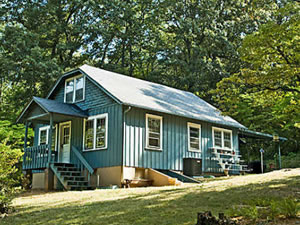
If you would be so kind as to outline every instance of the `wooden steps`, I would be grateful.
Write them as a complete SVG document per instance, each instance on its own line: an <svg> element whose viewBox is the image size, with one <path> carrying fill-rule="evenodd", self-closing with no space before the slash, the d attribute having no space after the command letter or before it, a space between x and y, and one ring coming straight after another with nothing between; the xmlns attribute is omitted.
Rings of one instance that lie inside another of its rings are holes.
<svg viewBox="0 0 300 225"><path fill-rule="evenodd" d="M55 163L50 165L51 168L57 177L58 179L62 184L65 190L76 190L80 191L85 190L91 190L92 188L89 184L88 180L87 179L81 172L78 168L76 168L74 164L66 163Z"/></svg>

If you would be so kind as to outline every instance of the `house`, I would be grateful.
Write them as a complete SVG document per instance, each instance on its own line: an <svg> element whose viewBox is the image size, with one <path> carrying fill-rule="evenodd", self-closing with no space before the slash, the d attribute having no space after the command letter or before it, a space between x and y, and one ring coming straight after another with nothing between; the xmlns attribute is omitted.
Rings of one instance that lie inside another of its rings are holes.
<svg viewBox="0 0 300 225"><path fill-rule="evenodd" d="M23 170L27 172L33 172L33 188L41 187L47 190L62 187L66 189L82 189L90 187L114 185L120 186L125 182L139 181L155 185L164 185L177 182L169 177L181 176L182 172L191 176L206 173L222 173L226 170L238 174L242 169L239 148L239 135L263 136L263 134L250 131L244 126L228 116L224 116L214 107L192 93L96 68L88 65L83 66L64 74L60 77L46 98L34 97L21 113L17 122L26 124L26 129L23 164ZM27 140L27 131L29 126L34 129L34 146L26 146Z"/></svg>

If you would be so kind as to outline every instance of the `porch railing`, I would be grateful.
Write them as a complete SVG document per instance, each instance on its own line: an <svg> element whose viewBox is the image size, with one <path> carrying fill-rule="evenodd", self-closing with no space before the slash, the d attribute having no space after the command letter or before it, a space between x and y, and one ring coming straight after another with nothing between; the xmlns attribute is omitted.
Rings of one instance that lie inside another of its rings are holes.
<svg viewBox="0 0 300 225"><path fill-rule="evenodd" d="M76 166L76 167L80 169L82 173L87 173L88 181L90 184L90 178L91 176L94 172L94 170L87 161L77 149L73 145L72 147L72 152L73 152L75 157L74 158L74 163Z"/></svg>
<svg viewBox="0 0 300 225"><path fill-rule="evenodd" d="M23 159L23 170L30 169L43 169L47 167L48 159L48 149L49 145L38 145L40 146L35 146L26 148L24 152ZM54 160L56 156L56 152L54 151L52 151L52 159L50 160Z"/></svg>

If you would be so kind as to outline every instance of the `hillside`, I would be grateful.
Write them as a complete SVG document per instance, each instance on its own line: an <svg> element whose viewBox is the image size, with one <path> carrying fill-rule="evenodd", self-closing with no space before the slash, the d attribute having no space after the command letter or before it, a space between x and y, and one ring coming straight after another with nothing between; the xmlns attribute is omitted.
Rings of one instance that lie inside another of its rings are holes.
<svg viewBox="0 0 300 225"><path fill-rule="evenodd" d="M293 169L270 172L266 174L239 176L221 179L211 180L207 180L199 185L193 185L189 184L178 187L162 187L140 188L109 190L101 190L78 192L60 192L46 193L37 191L33 192L25 193L14 200L13 204L17 211L12 215L0 220L0 224L28 225L37 224L41 224L45 225L50 224L110 224L196 224L196 218L197 212L201 212L209 210L216 214L223 212L227 213L232 212L232 207L247 203L260 199L279 199L287 197L298 199L298 204L300 197L300 169ZM284 224L288 223L287 221L277 220L276 224ZM291 219L290 224L298 223L297 219Z"/></svg>

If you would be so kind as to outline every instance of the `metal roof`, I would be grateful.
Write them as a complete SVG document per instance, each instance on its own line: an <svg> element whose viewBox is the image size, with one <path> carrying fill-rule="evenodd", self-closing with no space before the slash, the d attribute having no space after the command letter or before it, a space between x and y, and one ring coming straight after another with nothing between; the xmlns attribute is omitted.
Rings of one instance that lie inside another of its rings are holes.
<svg viewBox="0 0 300 225"><path fill-rule="evenodd" d="M87 65L82 65L80 70L99 84L103 89L111 94L123 104L136 107L152 110L185 117L227 126L241 128L245 128L244 126L230 117L221 115L220 111L194 94L189 92L180 90L166 86L127 76L104 70Z"/></svg>
<svg viewBox="0 0 300 225"><path fill-rule="evenodd" d="M263 139L273 140L273 135L265 133L261 133L261 132L254 131L247 129L240 129L239 132L240 135L244 137L254 138ZM279 140L282 141L287 141L287 138L283 137L279 137Z"/></svg>
<svg viewBox="0 0 300 225"><path fill-rule="evenodd" d="M78 106L71 104L64 103L53 100L46 99L37 97L33 97L33 100L46 111L50 113L56 113L60 114L73 116L78 117L87 117L86 113L79 108Z"/></svg>
<svg viewBox="0 0 300 225"><path fill-rule="evenodd" d="M51 100L37 97L33 97L31 101L24 109L21 113L17 120L17 123L22 121L24 116L28 111L33 103L35 103L45 111L45 113L54 113L64 115L79 117L86 118L87 114L78 107L78 106L55 101L56 100ZM41 116L45 115L44 113L43 115L39 115Z"/></svg>

